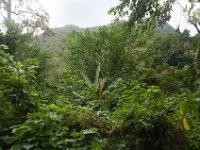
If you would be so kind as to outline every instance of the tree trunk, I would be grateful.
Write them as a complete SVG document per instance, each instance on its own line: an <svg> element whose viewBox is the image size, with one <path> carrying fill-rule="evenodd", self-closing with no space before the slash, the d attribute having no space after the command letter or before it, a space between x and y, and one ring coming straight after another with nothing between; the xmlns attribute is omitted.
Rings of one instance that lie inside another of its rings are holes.
<svg viewBox="0 0 200 150"><path fill-rule="evenodd" d="M7 4L6 8L7 6L6 10L7 8L7 19L10 20L11 20L11 15L12 11L11 7L12 5L11 0L8 0Z"/></svg>
<svg viewBox="0 0 200 150"><path fill-rule="evenodd" d="M197 65L197 74L200 75L200 48L197 48L195 61L196 61Z"/></svg>

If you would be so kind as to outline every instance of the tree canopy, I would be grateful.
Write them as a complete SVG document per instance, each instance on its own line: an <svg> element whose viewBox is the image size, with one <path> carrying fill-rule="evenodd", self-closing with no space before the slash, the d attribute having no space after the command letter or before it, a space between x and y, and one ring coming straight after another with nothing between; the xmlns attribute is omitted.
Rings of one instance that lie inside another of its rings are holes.
<svg viewBox="0 0 200 150"><path fill-rule="evenodd" d="M144 26L154 26L157 21L161 27L162 26L167 23L166 22L170 20L171 16L171 12L173 9L173 5L177 4L181 6L182 14L186 19L189 23L195 27L198 33L200 33L200 24L199 17L200 19L199 13L200 15L199 7L200 1L198 0L186 0L186 5L182 5L183 2L179 0L120 0L120 4L110 9L109 13L114 14L114 15L117 21L121 18L128 17L128 21L130 26L133 26L138 24L139 23L144 22Z"/></svg>
<svg viewBox="0 0 200 150"><path fill-rule="evenodd" d="M0 0L0 13L3 18L9 20L9 21L14 20L19 23L20 23L29 30L32 31L39 29L45 30L48 26L49 18L48 14L42 7L38 0L14 0L16 1L10 0ZM6 12L7 16L4 15Z"/></svg>

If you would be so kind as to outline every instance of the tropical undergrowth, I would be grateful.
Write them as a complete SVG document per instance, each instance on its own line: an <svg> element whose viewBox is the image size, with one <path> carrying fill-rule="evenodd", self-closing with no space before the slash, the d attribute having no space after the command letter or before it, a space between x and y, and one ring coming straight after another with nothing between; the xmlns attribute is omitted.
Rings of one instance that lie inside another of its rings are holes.
<svg viewBox="0 0 200 150"><path fill-rule="evenodd" d="M45 50L41 50L34 42L28 49L28 56L22 55L19 56L17 52L12 54L9 51L10 47L22 43L16 42L5 45L5 41L1 40L0 59L0 143L0 149L24 150L61 149L99 150L103 149L120 150L128 149L149 150L170 150L196 150L200 148L199 94L198 67L198 61L194 59L195 51L194 53L195 42L197 37L190 37L187 32L183 33L177 31L173 33L157 35L153 35L145 31L145 33L136 34L134 30L130 32L125 24L119 24L101 28L97 31L73 32L68 35L66 50L57 53ZM21 47L21 52L26 53L27 48ZM188 43L187 47L182 45L185 39ZM19 37L27 36L20 32ZM3 39L9 34L2 35ZM47 63L51 60L56 60L51 63ZM156 42L159 38L160 44Z"/></svg>

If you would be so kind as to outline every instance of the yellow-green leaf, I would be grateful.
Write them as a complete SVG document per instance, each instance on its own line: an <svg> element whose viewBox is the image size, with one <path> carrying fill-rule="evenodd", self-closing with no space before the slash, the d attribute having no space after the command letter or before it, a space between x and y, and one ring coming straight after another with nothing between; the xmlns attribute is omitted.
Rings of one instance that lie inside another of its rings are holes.
<svg viewBox="0 0 200 150"><path fill-rule="evenodd" d="M185 117L183 120L183 123L184 127L187 131L190 130L190 126L187 120L186 119Z"/></svg>

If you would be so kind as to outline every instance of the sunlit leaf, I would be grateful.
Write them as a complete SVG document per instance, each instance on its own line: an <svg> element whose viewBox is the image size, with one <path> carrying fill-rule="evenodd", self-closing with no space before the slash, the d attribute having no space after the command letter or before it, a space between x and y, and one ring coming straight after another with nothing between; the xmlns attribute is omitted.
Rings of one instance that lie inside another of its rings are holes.
<svg viewBox="0 0 200 150"><path fill-rule="evenodd" d="M0 45L1 48L5 50L8 50L9 49L7 45L1 44L3 45Z"/></svg>
<svg viewBox="0 0 200 150"><path fill-rule="evenodd" d="M184 118L183 121L184 128L188 131L189 129L190 131L190 126L186 118Z"/></svg>
<svg viewBox="0 0 200 150"><path fill-rule="evenodd" d="M31 149L34 145L32 144L24 144L23 147L24 148L27 150Z"/></svg>

